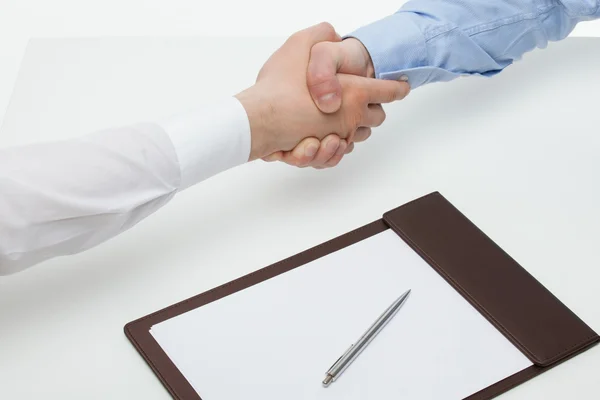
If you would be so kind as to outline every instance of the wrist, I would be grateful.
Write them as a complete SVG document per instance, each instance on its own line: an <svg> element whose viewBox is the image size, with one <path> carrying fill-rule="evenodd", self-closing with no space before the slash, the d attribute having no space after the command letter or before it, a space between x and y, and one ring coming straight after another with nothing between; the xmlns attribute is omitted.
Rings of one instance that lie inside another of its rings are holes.
<svg viewBox="0 0 600 400"><path fill-rule="evenodd" d="M342 42L343 46L347 47L348 54L353 54L355 59L359 60L362 65L358 67L366 72L366 77L371 78L375 78L375 72L373 62L369 52L362 42L358 39L354 37L349 37Z"/></svg>
<svg viewBox="0 0 600 400"><path fill-rule="evenodd" d="M252 161L263 157L275 151L269 138L273 136L269 133L269 128L272 127L273 108L269 99L262 95L257 83L249 88L241 92L235 96L245 109L249 121L251 136L251 148L248 161Z"/></svg>

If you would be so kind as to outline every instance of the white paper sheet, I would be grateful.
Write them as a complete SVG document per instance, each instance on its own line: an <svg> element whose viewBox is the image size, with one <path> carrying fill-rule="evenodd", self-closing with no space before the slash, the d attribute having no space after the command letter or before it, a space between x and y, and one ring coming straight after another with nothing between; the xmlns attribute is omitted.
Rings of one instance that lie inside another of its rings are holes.
<svg viewBox="0 0 600 400"><path fill-rule="evenodd" d="M462 399L531 365L530 361L521 353L393 232L389 230L255 286L152 327L151 333L203 400L263 399L268 400L296 399L333 400L378 399ZM413 293L395 317L335 383L325 389L321 384L325 372L398 296L410 288Z"/></svg>

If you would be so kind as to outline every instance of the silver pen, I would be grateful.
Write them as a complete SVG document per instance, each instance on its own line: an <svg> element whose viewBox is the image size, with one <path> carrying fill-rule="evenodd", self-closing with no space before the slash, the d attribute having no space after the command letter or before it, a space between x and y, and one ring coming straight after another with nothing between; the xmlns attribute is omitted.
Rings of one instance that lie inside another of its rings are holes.
<svg viewBox="0 0 600 400"><path fill-rule="evenodd" d="M364 333L356 343L351 345L348 349L331 367L327 372L323 384L326 388L331 382L335 382L336 380L374 338L387 324L395 315L404 303L410 294L411 290L410 289L402 295L390 305L368 330Z"/></svg>

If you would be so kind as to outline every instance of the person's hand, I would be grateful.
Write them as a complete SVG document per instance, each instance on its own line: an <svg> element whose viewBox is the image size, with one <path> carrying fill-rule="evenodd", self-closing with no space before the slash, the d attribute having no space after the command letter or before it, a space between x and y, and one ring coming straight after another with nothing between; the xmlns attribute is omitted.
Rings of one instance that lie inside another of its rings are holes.
<svg viewBox="0 0 600 400"><path fill-rule="evenodd" d="M337 166L345 155L351 153L354 149L354 143L365 141L371 134L371 128L365 127L360 127L354 135L352 143L342 139L336 134L330 134L322 140L312 137L302 140L295 148L290 151L278 151L262 159L268 162L279 161L299 168L312 167L316 169L323 169Z"/></svg>
<svg viewBox="0 0 600 400"><path fill-rule="evenodd" d="M307 72L307 85L316 106L324 113L334 113L338 111L342 104L343 93L338 74L350 74L363 77L374 78L374 67L368 51L358 39L349 38L343 41L326 41L315 44L311 50L311 55ZM293 166L304 167L325 168L332 167L338 164L344 155L352 151L355 143L364 141L370 137L371 133L370 127L360 127L351 141L345 140L336 135L330 135L324 140L320 141L315 138L304 139L298 146L291 151L282 151L272 154L265 158L266 161L282 161ZM311 149L308 153L315 154L312 158L304 156L307 149ZM403 83L407 95L409 88L408 84Z"/></svg>
<svg viewBox="0 0 600 400"><path fill-rule="evenodd" d="M307 72L307 84L313 100L319 109L325 113L332 113L338 111L342 102L342 90L337 73L350 74L365 77L374 78L374 67L368 51L360 41L354 38L349 38L339 42L321 42L313 46Z"/></svg>
<svg viewBox="0 0 600 400"><path fill-rule="evenodd" d="M305 138L323 139L332 133L348 142L352 142L359 127L372 127L379 126L385 118L385 113L379 104L393 101L403 98L407 93L407 86L399 82L370 79L353 75L339 74L337 78L342 90L342 104L338 111L328 114L322 113L315 105L306 84L306 76L311 49L315 44L326 41L333 42L341 40L331 25L323 23L293 34L269 59L261 69L255 85L236 96L244 107L249 117L252 139L250 160L266 157L280 151L290 151ZM304 159L313 159L318 155L309 144L305 149Z"/></svg>

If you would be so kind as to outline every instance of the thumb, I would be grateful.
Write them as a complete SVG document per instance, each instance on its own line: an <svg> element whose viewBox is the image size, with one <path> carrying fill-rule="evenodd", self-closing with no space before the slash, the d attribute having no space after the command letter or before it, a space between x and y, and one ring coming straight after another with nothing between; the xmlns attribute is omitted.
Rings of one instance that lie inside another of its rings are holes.
<svg viewBox="0 0 600 400"><path fill-rule="evenodd" d="M337 76L337 73L344 61L344 54L339 43L323 42L314 45L311 50L311 54L307 71L307 85L314 103L323 113L333 113L339 110L342 100L342 88Z"/></svg>
<svg viewBox="0 0 600 400"><path fill-rule="evenodd" d="M410 92L410 86L408 83L391 80L386 80L361 77L350 75L341 74L340 78L344 87L348 86L353 87L363 92L366 99L369 104L375 104L390 103L395 101L404 99Z"/></svg>

